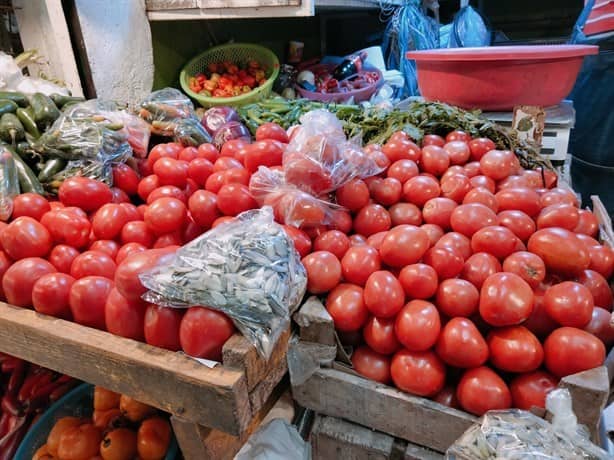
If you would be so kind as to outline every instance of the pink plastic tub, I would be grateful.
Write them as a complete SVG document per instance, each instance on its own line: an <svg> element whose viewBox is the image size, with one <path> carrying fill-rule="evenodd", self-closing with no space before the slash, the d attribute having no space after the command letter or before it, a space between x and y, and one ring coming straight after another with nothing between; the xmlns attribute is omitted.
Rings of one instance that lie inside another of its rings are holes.
<svg viewBox="0 0 614 460"><path fill-rule="evenodd" d="M297 85L295 88L302 98L323 102L342 103L353 97L356 103L369 100L371 97L383 83L383 75L378 69L366 69L370 72L376 72L378 75L378 80L374 83L358 90L350 91L341 93L330 93L312 92L304 89ZM334 65L324 64L317 64L317 65L309 67L303 70L309 70L315 73L324 68L330 71L335 67Z"/></svg>
<svg viewBox="0 0 614 460"><path fill-rule="evenodd" d="M407 52L406 58L415 60L417 65L418 83L421 94L428 100L439 101L470 109L476 108L492 111L510 111L517 105L533 105L546 107L558 104L572 89L583 61L584 56L598 53L598 47L586 45L551 45L549 46L512 46L446 49Z"/></svg>

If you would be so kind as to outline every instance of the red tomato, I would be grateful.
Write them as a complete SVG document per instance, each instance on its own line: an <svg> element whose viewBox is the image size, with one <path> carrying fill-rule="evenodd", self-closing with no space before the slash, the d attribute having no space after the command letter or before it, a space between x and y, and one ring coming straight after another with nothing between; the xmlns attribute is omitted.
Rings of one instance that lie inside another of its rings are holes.
<svg viewBox="0 0 614 460"><path fill-rule="evenodd" d="M112 187L111 190L113 198L112 197L111 203L119 204L122 203L130 203L130 197L122 190L116 187Z"/></svg>
<svg viewBox="0 0 614 460"><path fill-rule="evenodd" d="M538 215L541 209L540 200L539 196L535 190L525 187L523 188L511 188L499 191L495 196L497 200L499 211L513 210L517 211L521 211L532 217Z"/></svg>
<svg viewBox="0 0 614 460"><path fill-rule="evenodd" d="M600 307L595 307L592 312L592 318L588 325L583 328L586 332L591 333L601 340L608 349L614 342L614 325L610 324L611 312Z"/></svg>
<svg viewBox="0 0 614 460"><path fill-rule="evenodd" d="M233 168L237 168L242 169L243 167L242 163L234 158L227 156L222 156L215 161L213 171L216 172L224 171Z"/></svg>
<svg viewBox="0 0 614 460"><path fill-rule="evenodd" d="M475 253L466 260L460 275L461 279L468 281L474 285L477 289L481 289L484 282L489 276L502 270L500 262L491 254L480 252L482 253Z"/></svg>
<svg viewBox="0 0 614 460"><path fill-rule="evenodd" d="M532 253L524 251L520 251L512 254L505 259L502 266L503 271L513 273L519 276L525 281L534 289L545 279L546 273L546 268L542 259L538 256Z"/></svg>
<svg viewBox="0 0 614 460"><path fill-rule="evenodd" d="M432 177L421 175L412 178L406 181L403 186L403 193L402 195L404 200L417 206L422 207L427 201L440 195L441 191L438 181Z"/></svg>
<svg viewBox="0 0 614 460"><path fill-rule="evenodd" d="M219 156L219 153L215 145L208 143L204 143L206 144L201 144L198 148L198 158L203 158L213 163L216 161Z"/></svg>
<svg viewBox="0 0 614 460"><path fill-rule="evenodd" d="M442 182L446 180L452 176L460 175L469 178L466 173L464 166L456 165L454 165L449 167L446 171L440 178L440 182Z"/></svg>
<svg viewBox="0 0 614 460"><path fill-rule="evenodd" d="M585 327L590 321L594 305L594 301L590 290L581 284L570 281L564 281L548 288L543 296L544 307L549 316L562 326L567 326L581 328Z"/></svg>
<svg viewBox="0 0 614 460"><path fill-rule="evenodd" d="M387 231L382 231L384 232L379 232L372 235L367 239L367 245L368 245L380 251L381 247L382 244L384 239L388 233Z"/></svg>
<svg viewBox="0 0 614 460"><path fill-rule="evenodd" d="M457 409L460 409L460 406L456 397L456 393L454 387L450 385L446 385L439 393L432 397L433 401L445 406Z"/></svg>
<svg viewBox="0 0 614 460"><path fill-rule="evenodd" d="M485 252L491 254L501 260L512 254L515 250L517 238L512 231L505 227L495 225L482 228L474 233L471 239L471 247L474 252Z"/></svg>
<svg viewBox="0 0 614 460"><path fill-rule="evenodd" d="M394 383L399 389L419 396L430 397L440 392L445 383L446 369L442 361L431 351L426 351L418 352L402 349L393 356L391 366L391 376Z"/></svg>
<svg viewBox="0 0 614 460"><path fill-rule="evenodd" d="M476 415L481 415L490 410L497 410L508 409L511 405L512 400L510 390L502 379L492 370L485 366L473 368L466 371L459 382L457 389L457 397L462 408L467 411Z"/></svg>
<svg viewBox="0 0 614 460"><path fill-rule="evenodd" d="M66 206L76 206L88 212L96 210L106 203L110 203L113 197L109 186L102 182L92 179L84 177L71 177L63 182L58 191L59 200Z"/></svg>
<svg viewBox="0 0 614 460"><path fill-rule="evenodd" d="M590 263L589 268L601 274L604 278L609 279L614 271L614 250L609 247L604 245L597 244L592 246L588 246L588 250L590 255Z"/></svg>
<svg viewBox="0 0 614 460"><path fill-rule="evenodd" d="M606 279L602 275L595 271L591 270L584 270L579 276L577 280L578 282L588 288L591 293L592 294L595 306L603 308L607 310L612 310L613 298L612 292Z"/></svg>
<svg viewBox="0 0 614 460"><path fill-rule="evenodd" d="M235 328L231 320L221 312L204 307L196 306L188 309L182 318L179 330L179 336L182 349L187 354L195 357L208 359L221 362L222 358L222 349L225 342L235 333Z"/></svg>
<svg viewBox="0 0 614 460"><path fill-rule="evenodd" d="M153 165L153 172L159 179L160 185L172 185L181 188L185 187L188 176L188 171L189 165L186 161L182 161L171 158L165 157L156 161Z"/></svg>
<svg viewBox="0 0 614 460"><path fill-rule="evenodd" d="M346 234L352 230L353 223L351 214L345 210L339 209L334 209L330 211L329 221L330 220L328 225L329 229L334 230L338 230Z"/></svg>
<svg viewBox="0 0 614 460"><path fill-rule="evenodd" d="M433 297L437 291L438 283L437 272L431 266L424 264L412 264L404 267L399 274L399 280L407 296L414 299L427 299Z"/></svg>
<svg viewBox="0 0 614 460"><path fill-rule="evenodd" d="M444 235L443 229L437 225L433 224L424 224L419 227L426 232L430 242L430 247L434 246L439 239Z"/></svg>
<svg viewBox="0 0 614 460"><path fill-rule="evenodd" d="M107 278L99 276L87 276L74 282L70 290L69 303L74 320L78 323L87 326L103 330L105 329L105 303L108 296L113 288L113 281Z"/></svg>
<svg viewBox="0 0 614 460"><path fill-rule="evenodd" d="M418 226L422 224L422 212L416 205L409 203L397 203L390 207L388 211L390 215L392 227L405 224Z"/></svg>
<svg viewBox="0 0 614 460"><path fill-rule="evenodd" d="M114 276L115 286L121 294L129 300L135 301L140 299L147 289L142 285L138 276L141 273L158 265L172 260L175 250L165 248L163 249L154 249L141 252L137 252L130 254L117 268Z"/></svg>
<svg viewBox="0 0 614 460"><path fill-rule="evenodd" d="M534 298L533 292L530 287L522 278L515 274L502 272L493 274L486 279L483 284L480 293L479 311L482 318L489 324L495 326L509 326L519 324L528 318L533 308Z"/></svg>
<svg viewBox="0 0 614 460"><path fill-rule="evenodd" d="M132 221L126 223L122 229L121 234L121 242L125 245L129 243L137 243L148 248L152 246L154 242L154 235L145 222L141 221Z"/></svg>
<svg viewBox="0 0 614 460"><path fill-rule="evenodd" d="M438 135L430 134L426 135L425 135L422 141L422 145L423 147L429 145L435 145L440 147L444 146L446 142L445 139Z"/></svg>
<svg viewBox="0 0 614 460"><path fill-rule="evenodd" d="M30 257L43 257L47 255L52 247L52 238L47 228L32 217L23 216L16 219L6 226L0 235L0 242L4 251L14 260Z"/></svg>
<svg viewBox="0 0 614 460"><path fill-rule="evenodd" d="M115 259L117 265L121 264L130 254L135 253L142 252L148 249L144 245L137 243L133 242L125 244L118 249Z"/></svg>
<svg viewBox="0 0 614 460"><path fill-rule="evenodd" d="M308 279L307 290L313 294L321 294L329 291L338 285L341 280L341 264L335 255L327 251L316 251L302 258L302 262L306 270Z"/></svg>
<svg viewBox="0 0 614 460"><path fill-rule="evenodd" d="M450 218L450 223L453 230L470 238L476 232L482 228L493 225L496 225L496 215L490 208L478 203L458 205L453 211Z"/></svg>
<svg viewBox="0 0 614 460"><path fill-rule="evenodd" d="M440 312L450 317L470 317L478 311L479 293L476 287L468 281L454 278L442 281L438 288L435 302Z"/></svg>
<svg viewBox="0 0 614 460"><path fill-rule="evenodd" d="M45 213L51 210L51 207L48 201L41 195L34 193L24 193L16 196L13 200L13 204L12 219L14 220L20 217L25 216L33 218L36 220L40 220Z"/></svg>
<svg viewBox="0 0 614 460"><path fill-rule="evenodd" d="M361 209L356 216L354 220L354 230L358 233L366 237L378 232L390 229L391 225L391 219L387 210L378 204L369 204Z"/></svg>
<svg viewBox="0 0 614 460"><path fill-rule="evenodd" d="M392 354L400 348L400 344L397 339L394 330L395 318L379 318L372 316L365 325L363 331L363 337L368 346L378 353L386 355Z"/></svg>
<svg viewBox="0 0 614 460"><path fill-rule="evenodd" d="M138 191L139 177L135 170L123 163L118 163L113 166L113 185L124 191L128 195L132 196L137 194Z"/></svg>
<svg viewBox="0 0 614 460"><path fill-rule="evenodd" d="M498 210L498 204L495 196L487 189L482 187L478 187L471 190L467 193L463 199L462 204L478 203L482 204L490 209L496 213Z"/></svg>
<svg viewBox="0 0 614 460"><path fill-rule="evenodd" d="M349 248L350 244L349 239L346 234L337 230L330 230L321 234L314 240L313 247L314 251L327 251L335 255L337 259L341 260Z"/></svg>
<svg viewBox="0 0 614 460"><path fill-rule="evenodd" d="M595 215L589 210L579 209L578 212L579 216L578 225L572 230L576 233L580 233L588 235L592 237L596 237L599 231L599 223Z"/></svg>
<svg viewBox="0 0 614 460"><path fill-rule="evenodd" d="M576 207L579 205L577 196L572 191L562 188L554 188L544 193L540 198L540 203L542 207L546 207L555 204L566 203Z"/></svg>
<svg viewBox="0 0 614 460"><path fill-rule="evenodd" d="M434 224L445 230L449 230L451 228L450 221L452 213L457 206L457 204L453 199L442 197L438 197L428 200L424 205L422 211L422 216L427 224ZM404 205L411 206L416 206L409 203L403 203Z"/></svg>
<svg viewBox="0 0 614 460"><path fill-rule="evenodd" d="M109 240L115 239L120 233L122 228L128 220L128 216L124 208L118 204L105 204L94 215L92 221L92 230L97 238Z"/></svg>
<svg viewBox="0 0 614 460"><path fill-rule="evenodd" d="M423 147L420 162L420 166L421 170L432 174L436 176L440 176L447 170L450 165L450 159L447 152L442 148L434 145L431 145Z"/></svg>
<svg viewBox="0 0 614 460"><path fill-rule="evenodd" d="M258 205L246 186L241 184L228 184L223 186L222 186L218 193L217 200L218 209L224 214L230 216L235 216L247 210L257 208Z"/></svg>
<svg viewBox="0 0 614 460"><path fill-rule="evenodd" d="M379 318L390 318L395 316L403 306L405 302L405 294L402 286L398 279L390 272L383 270L372 273L367 280L364 289L364 302L366 306L373 315Z"/></svg>
<svg viewBox="0 0 614 460"><path fill-rule="evenodd" d="M477 138L469 141L468 143L470 150L472 159L478 161L488 152L495 149L495 145L493 141L487 138Z"/></svg>
<svg viewBox="0 0 614 460"><path fill-rule="evenodd" d="M188 169L188 177L195 181L199 186L205 186L207 180L213 173L213 164L208 160L204 158L196 158L189 162Z"/></svg>
<svg viewBox="0 0 614 460"><path fill-rule="evenodd" d="M181 229L186 222L187 214L187 208L183 202L174 198L168 198L164 197L157 200L147 207L144 217L144 222L151 231L158 235L169 233Z"/></svg>
<svg viewBox="0 0 614 460"><path fill-rule="evenodd" d="M282 127L275 123L268 122L259 126L256 131L255 136L257 141L264 139L276 140L283 143L288 143L289 139L287 133Z"/></svg>
<svg viewBox="0 0 614 460"><path fill-rule="evenodd" d="M116 265L112 258L108 254L97 251L90 250L84 252L76 257L73 261L70 273L76 280L88 276L99 276L108 278L112 280L116 269Z"/></svg>
<svg viewBox="0 0 614 460"><path fill-rule="evenodd" d="M89 242L91 229L91 225L87 217L79 208L68 207L60 209L54 210L47 213L42 217L41 222L47 229L56 244L66 244L78 249L86 246Z"/></svg>
<svg viewBox="0 0 614 460"><path fill-rule="evenodd" d="M259 166L264 166L268 167L281 165L284 151L280 144L276 142L268 140L259 140L245 147L244 148L245 154L244 163L247 170L253 173L257 170Z"/></svg>
<svg viewBox="0 0 614 460"><path fill-rule="evenodd" d="M406 137L393 135L382 147L382 152L387 156L391 163L404 159L408 159L418 163L421 157L421 152L420 148Z"/></svg>
<svg viewBox="0 0 614 460"><path fill-rule="evenodd" d="M602 365L605 359L605 347L602 341L593 335L580 329L569 327L561 327L552 332L544 342L544 360L546 368L557 377L562 377L597 367Z"/></svg>
<svg viewBox="0 0 614 460"><path fill-rule="evenodd" d="M286 232L294 244L294 246L301 257L304 257L310 253L312 245L311 239L307 235L305 232L295 227L288 226L284 225L283 227Z"/></svg>
<svg viewBox="0 0 614 460"><path fill-rule="evenodd" d="M502 191L508 189L514 189L519 188L523 189L527 188L532 189L529 184L528 180L525 176L517 175L511 175L502 180L497 183L497 190Z"/></svg>
<svg viewBox="0 0 614 460"><path fill-rule="evenodd" d="M496 190L496 184L494 180L486 176L482 175L476 175L472 177L471 176L470 181L471 185L475 188L484 188L490 192L494 194ZM478 167L479 169L479 162Z"/></svg>
<svg viewBox="0 0 614 460"><path fill-rule="evenodd" d="M551 205L542 209L536 221L538 229L552 227L558 227L573 231L578 225L580 216L579 211L575 206L565 203L560 203L558 204Z"/></svg>
<svg viewBox="0 0 614 460"><path fill-rule="evenodd" d="M97 240L92 243L89 248L90 251L95 251L104 253L108 255L113 259L115 259L119 250L119 245L116 241L110 240Z"/></svg>
<svg viewBox="0 0 614 460"><path fill-rule="evenodd" d="M447 134L446 139L445 137L446 142L459 141L465 142L468 143L471 141L471 136L467 133L461 130L454 130Z"/></svg>
<svg viewBox="0 0 614 460"><path fill-rule="evenodd" d="M445 178L442 178L440 187L442 196L452 199L457 203L462 203L466 195L472 188L470 180L467 176L460 174L453 174Z"/></svg>
<svg viewBox="0 0 614 460"><path fill-rule="evenodd" d="M137 192L139 196L142 200L146 201L150 193L154 190L160 187L160 181L157 175L149 175L140 180L137 188Z"/></svg>
<svg viewBox="0 0 614 460"><path fill-rule="evenodd" d="M448 155L450 160L450 164L455 165L464 165L469 159L471 153L469 145L466 142L457 140L446 143L443 147Z"/></svg>
<svg viewBox="0 0 614 460"><path fill-rule="evenodd" d="M336 199L338 204L354 212L356 212L360 210L368 204L370 197L369 190L365 182L359 179L354 179L336 190Z"/></svg>
<svg viewBox="0 0 614 460"><path fill-rule="evenodd" d="M472 253L471 245L471 241L465 236L459 233L455 232L449 232L444 235L435 243L434 247L439 247L450 248L454 250L460 254L464 260L470 257Z"/></svg>
<svg viewBox="0 0 614 460"><path fill-rule="evenodd" d="M408 225L400 225L387 232L383 240L380 250L380 254L383 262L389 266L400 268L418 262L429 248L430 244L427 234L419 227Z"/></svg>
<svg viewBox="0 0 614 460"><path fill-rule="evenodd" d="M216 219L221 216L217 206L217 196L209 191L203 190L198 190L188 199L188 208L192 217L196 223L204 229L208 230Z"/></svg>
<svg viewBox="0 0 614 460"><path fill-rule="evenodd" d="M155 189L149 194L146 201L148 205L159 199L164 197L175 198L185 203L187 194L179 188L175 186L166 185Z"/></svg>
<svg viewBox="0 0 614 460"><path fill-rule="evenodd" d="M541 343L528 329L522 326L513 326L492 330L489 334L487 340L490 353L490 362L497 368L509 372L530 372L536 370L542 363L544 354Z"/></svg>
<svg viewBox="0 0 614 460"><path fill-rule="evenodd" d="M49 262L60 272L65 273L69 273L73 260L79 255L79 251L71 246L65 245L56 245L52 250L48 258Z"/></svg>
<svg viewBox="0 0 614 460"><path fill-rule="evenodd" d="M549 392L557 388L558 384L558 380L550 374L544 371L536 371L520 375L510 382L510 390L514 407L524 410L530 410L532 407L545 408L546 397Z"/></svg>
<svg viewBox="0 0 614 460"><path fill-rule="evenodd" d="M441 323L439 313L436 308L432 303L422 300L412 300L401 309L396 318L395 327L395 333L399 342L409 350L414 351L422 351L427 350L435 344L439 335L441 327Z"/></svg>
<svg viewBox="0 0 614 460"><path fill-rule="evenodd" d="M144 341L144 317L147 304L143 300L130 301L120 294L118 290L114 288L110 292L105 302L104 311L106 330L113 334L123 337L129 338L140 341Z"/></svg>
<svg viewBox="0 0 614 460"><path fill-rule="evenodd" d="M501 180L513 174L517 166L517 159L514 153L510 151L492 150L482 156L480 160L480 167L482 174L496 181Z"/></svg>
<svg viewBox="0 0 614 460"><path fill-rule="evenodd" d="M69 296L71 288L75 280L72 276L64 273L48 273L39 278L34 284L32 290L32 302L34 309L38 312L60 318L69 319L71 314L69 304Z"/></svg>
<svg viewBox="0 0 614 460"><path fill-rule="evenodd" d="M534 307L528 319L521 324L524 326L536 335L542 339L549 335L552 331L558 327L558 325L547 313L543 304L543 296L544 292L541 287L534 291Z"/></svg>
<svg viewBox="0 0 614 460"><path fill-rule="evenodd" d="M400 181L394 178L389 177L378 181L370 188L371 195L376 202L384 206L390 206L399 202L402 191L402 185Z"/></svg>
<svg viewBox="0 0 614 460"><path fill-rule="evenodd" d="M436 346L436 354L447 364L455 367L466 368L472 368L481 366L485 363L489 356L489 349L486 342L473 322L465 318L452 318L443 328L438 338Z"/></svg>
<svg viewBox="0 0 614 460"><path fill-rule="evenodd" d="M165 157L177 159L179 154L183 148L183 146L177 143L166 143L164 144L159 144L153 147L150 152L148 156L147 161L151 168L159 158Z"/></svg>
<svg viewBox="0 0 614 460"><path fill-rule="evenodd" d="M30 257L16 261L6 270L2 279L2 288L8 302L13 305L21 307L32 307L32 293L34 284L43 276L56 271L55 267L45 260L37 257Z"/></svg>
<svg viewBox="0 0 614 460"><path fill-rule="evenodd" d="M221 148L220 155L222 157L230 157L235 158L238 152L246 146L250 144L243 139L234 139L224 143ZM211 159L210 159L210 161L216 161Z"/></svg>
<svg viewBox="0 0 614 460"><path fill-rule="evenodd" d="M369 311L364 303L363 296L363 288L350 284L344 284L340 284L329 293L326 300L326 307L334 322L335 328L343 332L348 332L359 331L367 321L369 316Z"/></svg>
<svg viewBox="0 0 614 460"><path fill-rule="evenodd" d="M419 175L419 170L417 165L414 161L407 159L401 159L391 164L386 173L388 178L394 178L398 180L402 185L408 180Z"/></svg>
<svg viewBox="0 0 614 460"><path fill-rule="evenodd" d="M433 247L427 251L423 257L423 263L429 265L435 269L440 280L451 278L453 278L459 275L463 268L464 264L463 258L458 251L450 247Z"/></svg>
<svg viewBox="0 0 614 460"><path fill-rule="evenodd" d="M382 354L376 352L367 346L361 346L353 352L351 359L354 370L360 374L370 379L387 385L391 380L390 367L390 358Z"/></svg>
<svg viewBox="0 0 614 460"><path fill-rule="evenodd" d="M179 333L180 324L185 310L165 307L160 307L149 303L147 307L144 318L144 334L146 343L155 346L173 351L179 351L181 348Z"/></svg>
<svg viewBox="0 0 614 460"><path fill-rule="evenodd" d="M514 210L501 211L497 216L497 224L511 230L518 238L524 242L528 240L531 235L535 232L536 228L535 222L525 212Z"/></svg>
<svg viewBox="0 0 614 460"><path fill-rule="evenodd" d="M564 275L575 275L580 273L589 267L591 259L585 245L570 231L560 228L547 228L536 231L529 239L527 247L529 251L538 255L544 262L548 271Z"/></svg>
<svg viewBox="0 0 614 460"><path fill-rule="evenodd" d="M179 154L177 158L178 160L183 161L190 162L195 159L198 158L198 150L196 147L190 146L186 146L188 147L183 148Z"/></svg>
<svg viewBox="0 0 614 460"><path fill-rule="evenodd" d="M354 246L349 248L343 257L341 261L343 278L348 282L363 286L371 274L379 270L381 266L380 256L377 250L367 245L362 246Z"/></svg>

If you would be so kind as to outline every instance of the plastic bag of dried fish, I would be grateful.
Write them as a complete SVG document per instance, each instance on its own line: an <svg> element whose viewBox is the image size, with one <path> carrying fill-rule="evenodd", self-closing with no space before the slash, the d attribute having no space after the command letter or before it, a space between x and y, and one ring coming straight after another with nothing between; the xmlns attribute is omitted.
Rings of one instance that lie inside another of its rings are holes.
<svg viewBox="0 0 614 460"><path fill-rule="evenodd" d="M581 459L594 460L604 460L612 458L608 453L590 442L585 431L578 424L571 408L571 397L567 389L559 389L548 393L546 407L553 415L552 424L526 411L516 409L487 412L478 423L465 432L446 452L446 460L577 460Z"/></svg>
<svg viewBox="0 0 614 460"><path fill-rule="evenodd" d="M139 276L141 283L150 290L143 297L148 301L162 306L185 308L195 305L208 306L226 313L247 339L251 341L262 355L268 358L280 334L289 326L290 316L300 303L304 295L307 281L306 272L292 241L281 226L275 222L272 207L265 207L261 209L246 211L231 221L218 226L177 250L175 257L169 264L157 267Z"/></svg>

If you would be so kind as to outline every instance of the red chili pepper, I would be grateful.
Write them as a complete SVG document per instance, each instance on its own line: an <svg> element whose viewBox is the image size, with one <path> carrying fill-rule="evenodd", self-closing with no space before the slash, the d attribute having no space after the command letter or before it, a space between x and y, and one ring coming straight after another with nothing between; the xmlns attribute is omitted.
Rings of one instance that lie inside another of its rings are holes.
<svg viewBox="0 0 614 460"><path fill-rule="evenodd" d="M59 399L70 390L79 384L79 381L73 380L68 382L64 383L53 391L51 393L49 396L49 400L53 403Z"/></svg>
<svg viewBox="0 0 614 460"><path fill-rule="evenodd" d="M7 393L3 396L1 401L0 406L3 412L9 413L10 415L17 416L22 415L22 408L15 397L15 396Z"/></svg>
<svg viewBox="0 0 614 460"><path fill-rule="evenodd" d="M31 367L19 391L18 396L18 400L23 402L30 394L32 390L45 375L46 373L50 373L50 371L43 369L36 369L33 373Z"/></svg>
<svg viewBox="0 0 614 460"><path fill-rule="evenodd" d="M4 437L8 432L9 428L9 423L11 419L12 415L7 412L2 412L2 416L0 418L0 438Z"/></svg>
<svg viewBox="0 0 614 460"><path fill-rule="evenodd" d="M2 373L12 373L15 368L21 360L19 358L11 357L2 362L1 365L1 369Z"/></svg>
<svg viewBox="0 0 614 460"><path fill-rule="evenodd" d="M0 460L10 460L12 459L28 428L28 424L26 424L26 416L17 418L13 427L0 441Z"/></svg>
<svg viewBox="0 0 614 460"><path fill-rule="evenodd" d="M7 389L7 393L12 395L16 395L20 388L23 383L26 371L27 365L26 361L19 361L16 365L14 369L8 382Z"/></svg>

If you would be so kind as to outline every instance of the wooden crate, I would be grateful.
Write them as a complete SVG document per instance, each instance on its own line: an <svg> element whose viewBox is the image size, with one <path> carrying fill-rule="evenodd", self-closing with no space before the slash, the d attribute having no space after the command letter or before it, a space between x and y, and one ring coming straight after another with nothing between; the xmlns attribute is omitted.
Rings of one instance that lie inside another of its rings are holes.
<svg viewBox="0 0 614 460"><path fill-rule="evenodd" d="M220 457L207 455L209 445L227 445L227 452L238 449L263 418L287 386L286 376L287 366L286 355L288 344L289 330L280 338L269 360L264 360L244 337L237 334L229 339L223 349L223 364L210 368L183 354L169 351L67 321L43 315L31 310L16 307L0 302L0 351L129 396L172 414L175 431L186 460L200 460ZM193 438L205 441L201 446L194 446Z"/></svg>
<svg viewBox="0 0 614 460"><path fill-rule="evenodd" d="M317 366L303 382L293 382L292 391L297 403L318 413L346 420L442 453L476 421L477 417L460 410L453 409L424 398L414 396L389 386L361 377L339 362L335 361L328 365ZM614 367L614 353L610 353L606 365L563 378L559 385L566 388L571 392L574 410L580 422L590 428L594 440L598 442L598 430L600 415L607 401ZM300 327L300 340L291 346L290 354L293 359L306 358L301 364L314 367L308 357L311 350L316 349L323 355L335 356L336 345L331 344L331 337L335 337L333 321L323 305L316 297L311 297L293 318Z"/></svg>

